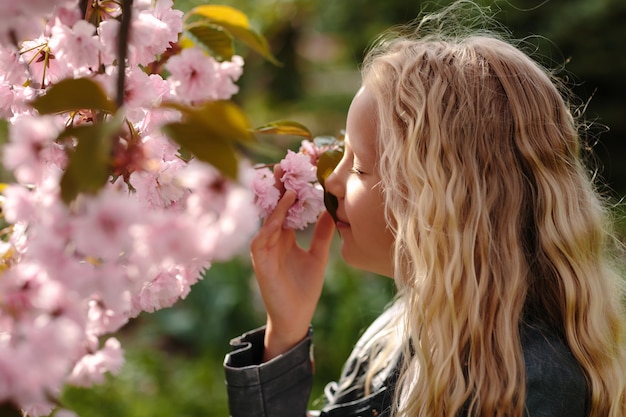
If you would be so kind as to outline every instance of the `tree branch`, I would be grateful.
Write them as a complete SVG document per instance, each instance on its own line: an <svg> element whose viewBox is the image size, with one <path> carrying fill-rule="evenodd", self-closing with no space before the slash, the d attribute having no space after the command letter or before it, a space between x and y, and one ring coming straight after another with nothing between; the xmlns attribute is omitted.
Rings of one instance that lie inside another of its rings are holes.
<svg viewBox="0 0 626 417"><path fill-rule="evenodd" d="M116 102L119 108L124 104L125 86L125 72L128 47L128 43L130 35L130 26L133 0L123 0L122 5L122 12L120 29L118 39L119 42L118 47L118 70Z"/></svg>

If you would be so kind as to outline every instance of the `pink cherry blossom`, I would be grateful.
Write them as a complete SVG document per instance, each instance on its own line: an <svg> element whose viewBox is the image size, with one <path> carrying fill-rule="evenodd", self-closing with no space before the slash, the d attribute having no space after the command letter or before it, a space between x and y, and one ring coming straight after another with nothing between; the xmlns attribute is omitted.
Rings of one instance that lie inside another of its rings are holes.
<svg viewBox="0 0 626 417"><path fill-rule="evenodd" d="M46 151L53 146L53 142L63 126L63 120L56 117L46 117L34 118L26 116L15 118L9 136L9 143L5 146L3 154L3 163L6 168L13 170L18 181L25 183L37 183L42 182L50 154Z"/></svg>
<svg viewBox="0 0 626 417"><path fill-rule="evenodd" d="M99 57L100 43L98 38L95 34L96 28L90 23L84 20L78 20L71 28L61 23L58 19L57 24L52 27L52 34L48 44L51 51L57 60L64 60L68 66L77 71L84 67L96 69L99 63Z"/></svg>
<svg viewBox="0 0 626 417"><path fill-rule="evenodd" d="M199 48L189 48L182 51L181 54L170 58L165 67L171 74L169 81L180 98L189 103L209 100L213 97L218 63L211 57L207 55Z"/></svg>
<svg viewBox="0 0 626 417"><path fill-rule="evenodd" d="M182 120L179 110L158 107L165 101L196 105L208 100L228 99L239 90L235 83L243 72L243 58L236 56L226 62L218 62L197 48L179 49L176 43L183 28L182 12L173 9L172 0L136 0L133 5L127 61L120 67L117 55L121 10L116 6L105 12L96 28L82 18L77 0L0 0L0 117L9 121L9 141L4 147L2 163L18 182L5 188L1 197L3 221L10 223L12 233L0 243L0 255L6 267L0 280L0 404L11 401L31 417L50 415L76 417L70 410L55 409L56 399L66 383L88 386L102 381L105 372L117 373L124 362L121 347L116 339L101 340L141 313L167 308L186 295L212 261L229 259L243 249L258 225L258 211L254 205L249 165L241 162L239 182L227 179L216 168L193 159L183 159L178 145L167 138L159 128L165 123ZM116 79L121 67L125 74L123 137L117 139L112 154L114 171L100 192L93 194L82 193L69 205L61 200L61 183L74 142L58 135L68 126L99 122L102 113L85 110L53 116L40 116L30 103L64 78L86 77L100 83L109 99L116 96ZM158 61L169 47L165 77L147 64ZM306 219L309 205L304 204L299 216Z"/></svg>
<svg viewBox="0 0 626 417"><path fill-rule="evenodd" d="M10 223L27 222L35 219L36 211L37 210L33 192L22 186L18 185L9 185L3 190L2 209L5 220Z"/></svg>
<svg viewBox="0 0 626 417"><path fill-rule="evenodd" d="M259 215L258 211L252 202L254 197L250 191L241 187L234 187L228 192L226 204L215 226L208 228L206 236L212 236L215 243L217 243L212 249L213 259L217 261L224 261L231 258L235 255L241 253L242 249L247 248L246 242L249 242L254 232L258 229L259 223L258 219Z"/></svg>
<svg viewBox="0 0 626 417"><path fill-rule="evenodd" d="M120 27L120 21L113 19L112 19L102 21L98 27L97 31L101 44L101 60L104 65L111 65L115 60L117 56L118 35Z"/></svg>
<svg viewBox="0 0 626 417"><path fill-rule="evenodd" d="M286 221L285 219L286 227L296 229L303 229L309 224L315 222L324 209L323 196L323 191L319 185L317 186L310 185L297 189L297 200L288 211Z"/></svg>
<svg viewBox="0 0 626 417"><path fill-rule="evenodd" d="M139 220L140 214L138 206L127 196L111 192L104 192L93 198L86 198L84 211L75 218L73 222L72 240L75 244L78 251L83 255L108 260L115 259L131 247L131 240L128 232L129 228Z"/></svg>
<svg viewBox="0 0 626 417"><path fill-rule="evenodd" d="M70 69L65 61L57 58L51 50L49 44L49 38L45 36L41 36L31 41L26 41L22 43L21 53L23 61L28 63L32 81L36 86L41 87L47 86L50 84L55 83L71 75Z"/></svg>
<svg viewBox="0 0 626 417"><path fill-rule="evenodd" d="M310 158L306 155L289 150L286 156L280 163L280 167L283 169L284 173L281 179L286 189L296 191L304 185L304 184L316 181L316 168L310 163Z"/></svg>
<svg viewBox="0 0 626 417"><path fill-rule="evenodd" d="M85 355L77 362L68 379L68 383L78 386L90 386L94 384L98 384L104 382L104 374L108 372L115 374L119 373L124 362L123 352L119 341L115 338L109 338L106 342L103 348L94 353Z"/></svg>
<svg viewBox="0 0 626 417"><path fill-rule="evenodd" d="M124 99L126 108L126 116L129 121L133 123L141 123L144 119L147 112L153 107L159 105L163 95L162 88L160 92L158 88L158 78L165 84L165 82L160 76L153 74L151 77L138 67L129 67L126 72L126 78Z"/></svg>
<svg viewBox="0 0 626 417"><path fill-rule="evenodd" d="M70 410L65 409L61 408L59 408L55 410L54 417L79 417L77 414Z"/></svg>
<svg viewBox="0 0 626 417"><path fill-rule="evenodd" d="M16 369L17 375L12 381L11 394L19 403L25 404L26 408L35 407L39 404L46 405L48 395L58 393L59 387L71 368L72 362L78 353L77 348L82 337L80 326L63 316L55 317L41 316L34 320L25 322L21 329L21 340L17 340L10 348L0 350L0 356L9 355Z"/></svg>
<svg viewBox="0 0 626 417"><path fill-rule="evenodd" d="M152 133L145 134L142 139L142 143L145 154L148 159L155 160L161 160L166 162L170 162L179 160L179 146L165 136L162 132L157 130ZM186 170L193 162L193 160L177 171L177 178L180 178L180 174L182 170Z"/></svg>
<svg viewBox="0 0 626 417"><path fill-rule="evenodd" d="M160 76L154 74L152 78L138 67L130 67L127 72L125 91L125 104L130 107L140 108L141 107L149 108L157 104L160 96L153 88L154 84L154 77L160 78Z"/></svg>
<svg viewBox="0 0 626 417"><path fill-rule="evenodd" d="M339 150L341 147L341 141L340 141L333 137L317 137L314 141L304 140L302 142L298 152L309 156L312 165L317 166L318 160L321 154L327 151L332 150Z"/></svg>
<svg viewBox="0 0 626 417"><path fill-rule="evenodd" d="M165 23L156 18L153 14L148 11L141 11L133 20L131 27L131 33L129 49L129 61L134 65L145 65L153 61L156 55L165 51L169 45L170 33L169 29Z"/></svg>
<svg viewBox="0 0 626 417"><path fill-rule="evenodd" d="M158 12L151 9L142 9L142 7L135 7L132 16L129 47L129 62L133 65L145 65L155 60L156 56L164 52L174 42L178 41L178 36L182 29L182 12L172 9L168 2L157 1ZM116 57L119 28L119 20L109 19L100 23L98 30L103 48L103 62L108 65L112 63Z"/></svg>
<svg viewBox="0 0 626 417"><path fill-rule="evenodd" d="M262 218L266 218L275 208L280 197L280 192L275 186L275 180L273 172L267 167L256 169L256 176L252 185L255 196L255 203L259 209Z"/></svg>
<svg viewBox="0 0 626 417"><path fill-rule="evenodd" d="M243 61L239 56L234 56L232 61L219 63L212 57L207 55L199 48L189 48L182 51L180 55L172 57L166 65L166 69L171 73L169 80L179 99L187 103L195 103L209 100L228 99L239 90L234 83L241 76Z"/></svg>
<svg viewBox="0 0 626 417"><path fill-rule="evenodd" d="M288 211L284 226L293 229L303 229L309 224L315 222L324 209L323 190L317 182L316 168L311 162L311 152L317 152L308 142L303 142L300 153L289 150L287 154L279 163L282 173L280 180L283 184L285 189L293 191L297 194L296 201ZM252 186L255 196L255 203L260 212L261 218L266 218L274 209L281 195L275 184L275 176L268 167L258 169Z"/></svg>
<svg viewBox="0 0 626 417"><path fill-rule="evenodd" d="M215 85L215 99L220 100L226 100L230 98L239 91L239 86L233 82L236 81L242 76L244 61L240 56L234 55L231 59L231 61L224 61L219 64L219 70L217 74Z"/></svg>
<svg viewBox="0 0 626 417"><path fill-rule="evenodd" d="M32 417L45 417L50 415L54 409L55 405L48 401L41 401L36 403L28 405L23 407L23 411L27 416Z"/></svg>
<svg viewBox="0 0 626 417"><path fill-rule="evenodd" d="M135 316L143 311L152 312L163 308L170 307L178 300L187 296L190 290L190 284L176 267L168 271L162 271L153 279L144 285L139 294L133 298L132 305L131 316Z"/></svg>
<svg viewBox="0 0 626 417"><path fill-rule="evenodd" d="M178 264L198 261L202 258L203 254L200 248L200 239L204 231L197 227L194 221L184 216L180 216L170 213L154 213L149 222L134 226L130 231L135 241L134 251L146 260L148 265L161 265L168 268Z"/></svg>
<svg viewBox="0 0 626 417"><path fill-rule="evenodd" d="M178 36L182 29L182 18L183 14L181 11L172 9L173 1L158 0L155 8L140 11L133 23L132 29L134 33L131 38L131 43L134 47L134 51L145 51L145 59L138 53L135 61L139 64L146 64L154 60L154 57L163 53L170 45L178 40Z"/></svg>
<svg viewBox="0 0 626 417"><path fill-rule="evenodd" d="M51 27L55 25L59 22L64 25L69 27L73 27L78 21L82 19L81 12L74 2L67 2L67 4L63 4L59 5L55 8L54 12L48 21L48 27L46 28L46 32L51 32Z"/></svg>
<svg viewBox="0 0 626 417"><path fill-rule="evenodd" d="M172 42L177 41L176 37L183 29L182 20L183 16L183 12L179 10L173 9L174 4L173 0L157 0L152 12L156 18L165 23L171 32L169 41Z"/></svg>
<svg viewBox="0 0 626 417"><path fill-rule="evenodd" d="M87 315L88 321L85 329L87 333L87 335L93 337L96 342L98 337L115 332L127 323L129 319L128 310L129 312L131 306L130 301L130 294L126 293L127 297L127 302L123 310L115 310L110 308L106 308L101 301L93 299L89 301L89 310Z"/></svg>
<svg viewBox="0 0 626 417"><path fill-rule="evenodd" d="M15 95L12 87L9 83L0 82L0 118L8 119L13 116L12 107L14 100Z"/></svg>
<svg viewBox="0 0 626 417"><path fill-rule="evenodd" d="M0 46L0 81L3 81L10 85L13 84L23 84L26 80L28 76L26 63L21 58L16 49L12 47L4 48Z"/></svg>
<svg viewBox="0 0 626 417"><path fill-rule="evenodd" d="M130 178L130 183L134 187L138 199L145 207L152 208L164 208L169 206L183 197L185 193L185 189L180 186L175 180L177 171L183 166L183 162L179 159L176 160L159 162L155 161L156 167L148 167L149 170L143 170L134 172Z"/></svg>
<svg viewBox="0 0 626 417"><path fill-rule="evenodd" d="M13 101L11 108L14 116L30 115L30 116L34 115L34 111L32 107L28 103L37 96L37 91L33 88L29 86L25 87L18 85L12 85L14 94Z"/></svg>
<svg viewBox="0 0 626 417"><path fill-rule="evenodd" d="M92 266L94 277L92 289L98 294L90 304L90 310L96 308L96 306L100 309L123 313L128 312L130 308L130 281L122 264L109 262L97 266Z"/></svg>
<svg viewBox="0 0 626 417"><path fill-rule="evenodd" d="M42 32L44 28L45 19L51 16L55 8L67 6L71 4L75 4L75 1L59 0L23 0L19 1L7 0L0 0L0 10L2 10L2 14L0 14L0 44L9 45L15 42L19 42L25 39L32 39Z"/></svg>

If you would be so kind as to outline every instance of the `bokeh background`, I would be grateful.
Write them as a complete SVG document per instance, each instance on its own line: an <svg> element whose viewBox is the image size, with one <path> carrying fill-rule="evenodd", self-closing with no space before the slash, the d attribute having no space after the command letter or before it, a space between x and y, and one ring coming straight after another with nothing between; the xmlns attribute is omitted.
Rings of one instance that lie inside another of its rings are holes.
<svg viewBox="0 0 626 417"><path fill-rule="evenodd" d="M117 334L126 350L127 362L120 375L107 378L106 383L93 389L67 389L62 399L83 417L226 417L228 412L222 365L229 339L264 323L264 313L247 254L227 263L213 265L187 298L172 308L141 316ZM236 99L245 109L253 125L261 125L277 119L291 119L305 124L317 135L336 135L344 126L347 107L360 82L358 69L366 47L377 34L390 26L411 21L423 10L433 10L450 1L428 2L401 0L223 0L216 3L234 6L248 15L254 28L267 37L273 51L284 66L273 66L240 45L238 53L246 59L245 74L240 82L241 92ZM626 0L509 0L497 2L478 1L493 8L497 20L510 30L514 38L527 40L535 57L548 67L556 69L576 95L586 123L591 126L587 141L596 157L593 165L602 179L602 191L624 217L626 213L622 199L626 194ZM341 366L357 337L393 297L392 280L352 270L335 255L328 266L326 285L314 320L316 353L316 375L311 407L319 406L324 384L337 377ZM297 147L297 139L284 137L271 140L280 149ZM185 10L207 2L192 0L175 0L176 7ZM307 243L310 231L300 234L303 244ZM626 225L621 223L621 236L626 235Z"/></svg>

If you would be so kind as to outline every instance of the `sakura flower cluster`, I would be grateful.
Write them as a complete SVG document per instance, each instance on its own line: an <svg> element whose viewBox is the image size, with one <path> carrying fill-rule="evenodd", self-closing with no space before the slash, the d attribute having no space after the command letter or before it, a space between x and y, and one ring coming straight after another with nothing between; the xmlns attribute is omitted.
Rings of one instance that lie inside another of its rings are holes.
<svg viewBox="0 0 626 417"><path fill-rule="evenodd" d="M228 99L238 91L235 83L242 73L243 60L236 56L230 61L219 62L196 47L175 49L183 24L183 13L174 9L172 0L136 0L133 5L127 65L119 68L116 56L121 12L117 1L98 1L97 19L85 20L76 0L0 0L0 117L9 123L9 139L2 152L3 169L11 172L16 182L4 187L0 201L6 227L0 239L0 404L9 403L31 417L49 415L64 384L87 386L101 382L105 373L119 371L124 361L122 346L111 334L141 312L150 312L169 306L185 296L211 262L228 259L239 251L257 227L258 214L250 187L253 171L244 161L240 165L239 181L228 179L210 165L182 157L179 147L159 129L166 122L181 120L180 112L158 106L165 101L195 106L207 101ZM62 201L60 184L75 142L59 139L59 133L67 126L94 124L94 114L83 111L46 116L39 115L28 103L65 78L87 77L97 82L112 98L118 70L126 73L124 130L112 150L115 171L97 194L82 194L68 206ZM149 70L150 64L164 57L167 51L179 51L163 64L171 76ZM73 416L70 410L57 410L55 415Z"/></svg>
<svg viewBox="0 0 626 417"><path fill-rule="evenodd" d="M296 201L289 209L283 227L294 229L304 229L310 224L316 222L319 216L324 210L324 192L317 178L317 165L320 155L336 145L319 144L314 141L303 140L297 153L289 149L287 154L278 164L279 169L274 172L267 166L258 167L252 186L255 194L255 203L260 213L262 218L266 218L275 208L281 196L281 190L290 190L296 193Z"/></svg>

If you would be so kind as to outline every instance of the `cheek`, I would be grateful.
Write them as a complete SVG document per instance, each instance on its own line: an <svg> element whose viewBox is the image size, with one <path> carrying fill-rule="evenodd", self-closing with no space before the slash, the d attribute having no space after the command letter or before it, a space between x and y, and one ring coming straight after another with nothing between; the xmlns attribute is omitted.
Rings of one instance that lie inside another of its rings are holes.
<svg viewBox="0 0 626 417"><path fill-rule="evenodd" d="M384 238L384 244L389 241L386 235L391 233L387 230L382 199L379 193L364 188L354 189L349 198L346 196L345 205L346 203L346 211L351 223L356 227L353 232L355 235L368 236L368 238L380 239Z"/></svg>

